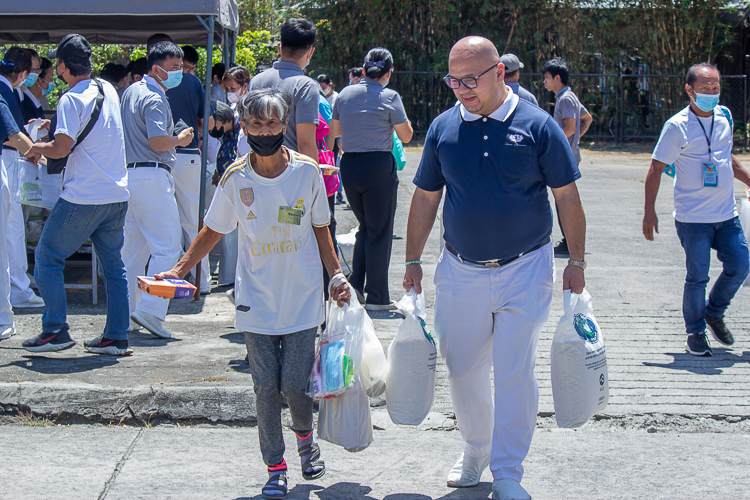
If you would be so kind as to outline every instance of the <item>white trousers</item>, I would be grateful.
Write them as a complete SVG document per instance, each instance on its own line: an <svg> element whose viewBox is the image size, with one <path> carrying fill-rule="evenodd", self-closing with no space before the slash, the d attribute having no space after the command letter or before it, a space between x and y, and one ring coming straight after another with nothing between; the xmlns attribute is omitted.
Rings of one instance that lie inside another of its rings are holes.
<svg viewBox="0 0 750 500"><path fill-rule="evenodd" d="M128 169L128 187L130 195L124 229L124 243L121 253L126 270L130 297L129 308L131 314L136 310L151 314L161 320L165 319L170 299L142 294L137 285L137 275L151 275L170 270L179 261L181 229L177 205L175 200L172 176L162 168L140 168Z"/></svg>
<svg viewBox="0 0 750 500"><path fill-rule="evenodd" d="M201 154L187 154L177 153L175 166L172 171L174 182L174 190L179 216L180 224L182 228L182 239L185 251L189 248L198 233L198 218L201 174ZM208 255L201 262L201 289L206 290L210 288L211 280ZM193 276L195 276L195 270L193 270Z"/></svg>
<svg viewBox="0 0 750 500"><path fill-rule="evenodd" d="M10 266L6 244L0 244L0 325L9 325L14 323L14 316L11 305L10 298L11 291L10 270ZM11 206L9 186L9 180L7 174L7 167L10 167L6 160L6 156L4 153L0 162L0 243L7 241L7 223L9 214L11 210Z"/></svg>
<svg viewBox="0 0 750 500"><path fill-rule="evenodd" d="M538 409L538 389L534 371L539 335L549 316L555 276L552 243L499 268L487 268L463 262L446 250L441 255L435 274L436 295L435 306L435 330L441 355L446 362L450 392L459 428L465 443L465 455L482 458L491 452L490 468L495 479L513 479L520 482L523 474L523 462L531 445ZM494 409L491 390L490 371L493 366L495 388Z"/></svg>
<svg viewBox="0 0 750 500"><path fill-rule="evenodd" d="M30 281L27 273L28 267L25 224L21 203L12 203L7 219L6 238L3 240L7 242L7 256L10 268L10 300L12 304L19 304L32 299L35 294L30 287ZM17 152L3 149L2 156L7 170L11 167L15 159L20 157Z"/></svg>

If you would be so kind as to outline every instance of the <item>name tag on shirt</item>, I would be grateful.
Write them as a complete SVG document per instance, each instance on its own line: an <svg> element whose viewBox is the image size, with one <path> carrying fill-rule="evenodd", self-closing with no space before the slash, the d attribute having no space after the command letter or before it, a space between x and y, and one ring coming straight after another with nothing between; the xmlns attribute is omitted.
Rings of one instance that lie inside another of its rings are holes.
<svg viewBox="0 0 750 500"><path fill-rule="evenodd" d="M299 209L288 207L281 206L279 209L279 213L278 222L283 223L296 225L300 225L302 214L303 216L303 211Z"/></svg>
<svg viewBox="0 0 750 500"><path fill-rule="evenodd" d="M703 177L704 187L717 187L718 183L717 171L715 164L711 163L707 163L703 162Z"/></svg>

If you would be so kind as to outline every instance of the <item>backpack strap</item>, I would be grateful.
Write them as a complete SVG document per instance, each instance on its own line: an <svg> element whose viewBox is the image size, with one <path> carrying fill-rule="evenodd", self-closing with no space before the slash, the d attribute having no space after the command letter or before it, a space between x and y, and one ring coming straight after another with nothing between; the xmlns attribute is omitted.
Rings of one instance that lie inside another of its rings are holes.
<svg viewBox="0 0 750 500"><path fill-rule="evenodd" d="M733 120L731 116L731 113L728 108L722 105L719 105L719 107L728 121L730 125L730 127L733 133Z"/></svg>
<svg viewBox="0 0 750 500"><path fill-rule="evenodd" d="M91 131L99 118L104 99L104 93L102 84L100 79L94 79L98 89L98 93L91 116L87 124L83 130L79 135L75 143L71 148L71 153L75 147L83 141Z"/></svg>

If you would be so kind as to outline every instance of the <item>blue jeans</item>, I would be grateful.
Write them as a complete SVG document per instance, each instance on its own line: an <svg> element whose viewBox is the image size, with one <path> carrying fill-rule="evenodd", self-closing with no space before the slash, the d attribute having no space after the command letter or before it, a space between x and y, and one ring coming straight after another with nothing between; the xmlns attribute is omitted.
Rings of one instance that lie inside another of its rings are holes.
<svg viewBox="0 0 750 500"><path fill-rule="evenodd" d="M738 217L718 223L683 223L676 221L677 234L685 251L687 272L683 298L683 314L688 334L705 332L706 326L705 315L719 318L723 316L732 299L744 282L750 271L750 257L746 240ZM719 260L723 263L723 270L714 285L706 302L705 293L709 278L709 271L711 255L711 249L715 249Z"/></svg>
<svg viewBox="0 0 750 500"><path fill-rule="evenodd" d="M107 298L107 319L103 337L111 339L127 339L127 329L129 325L129 299L125 268L120 254L124 239L124 222L128 206L127 202L99 205L78 205L59 198L46 222L36 249L34 274L39 291L46 308L42 316L43 332L48 333L67 327L66 319L67 307L63 276L65 260L80 248L86 240L91 239L103 274Z"/></svg>

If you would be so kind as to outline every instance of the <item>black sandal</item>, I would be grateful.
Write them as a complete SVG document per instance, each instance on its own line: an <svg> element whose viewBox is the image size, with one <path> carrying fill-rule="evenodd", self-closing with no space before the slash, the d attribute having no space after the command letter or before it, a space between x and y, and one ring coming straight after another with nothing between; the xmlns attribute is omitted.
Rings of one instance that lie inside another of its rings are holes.
<svg viewBox="0 0 750 500"><path fill-rule="evenodd" d="M263 499L273 500L278 499L286 499L288 493L286 471L280 471L269 476L267 483L262 488L261 495ZM282 494L268 494L272 492L279 492ZM272 484L277 482L282 484Z"/></svg>
<svg viewBox="0 0 750 500"><path fill-rule="evenodd" d="M324 461L320 459L320 451L318 443L313 443L310 445L305 445L298 449L300 457L306 457L306 459L303 458L302 465L301 464L303 478L308 481L317 479L323 476L326 471Z"/></svg>

